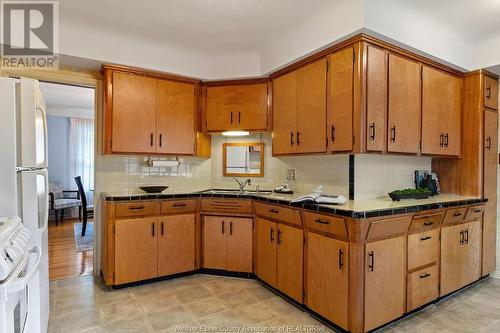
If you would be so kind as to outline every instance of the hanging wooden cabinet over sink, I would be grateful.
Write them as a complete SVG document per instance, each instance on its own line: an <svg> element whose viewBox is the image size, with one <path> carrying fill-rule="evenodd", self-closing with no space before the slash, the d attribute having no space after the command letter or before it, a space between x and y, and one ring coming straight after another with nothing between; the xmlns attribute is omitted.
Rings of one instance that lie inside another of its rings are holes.
<svg viewBox="0 0 500 333"><path fill-rule="evenodd" d="M105 154L145 154L186 155L210 157L210 137L201 133L201 123L199 99L200 89L200 82L196 80L165 74L121 66L109 65L103 65L102 71L104 78L104 140L103 149Z"/></svg>

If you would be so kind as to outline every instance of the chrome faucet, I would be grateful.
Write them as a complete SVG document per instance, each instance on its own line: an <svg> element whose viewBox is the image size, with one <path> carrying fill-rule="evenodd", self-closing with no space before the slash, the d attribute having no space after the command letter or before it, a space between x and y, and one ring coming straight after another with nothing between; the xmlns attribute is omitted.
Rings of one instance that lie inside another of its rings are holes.
<svg viewBox="0 0 500 333"><path fill-rule="evenodd" d="M249 179L247 179L243 182L239 181L235 176L234 179L237 183L238 183L240 191L243 192L244 188L248 185L250 186L251 184L251 180Z"/></svg>

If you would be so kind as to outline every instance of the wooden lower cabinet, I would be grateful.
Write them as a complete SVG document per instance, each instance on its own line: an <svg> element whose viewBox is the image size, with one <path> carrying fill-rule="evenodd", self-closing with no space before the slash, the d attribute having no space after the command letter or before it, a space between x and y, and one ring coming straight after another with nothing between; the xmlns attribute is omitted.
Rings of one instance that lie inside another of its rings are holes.
<svg viewBox="0 0 500 333"><path fill-rule="evenodd" d="M309 232L307 235L307 270L306 268L307 280L306 305L312 310L344 329L348 331L348 274L349 270L348 263L348 243Z"/></svg>
<svg viewBox="0 0 500 333"><path fill-rule="evenodd" d="M277 232L277 223L266 220L265 219L257 218L256 224L257 232L257 260L256 275L265 282L274 287L276 287L277 264L277 242L276 238Z"/></svg>
<svg viewBox="0 0 500 333"><path fill-rule="evenodd" d="M441 235L441 272L440 283L441 289L440 294L443 296L459 289L479 279L481 274L481 220L470 222L442 228Z"/></svg>
<svg viewBox="0 0 500 333"><path fill-rule="evenodd" d="M288 296L301 303L303 299L303 242L303 230L296 228L280 224L278 225L277 242L278 246L277 263L277 288Z"/></svg>
<svg viewBox="0 0 500 333"><path fill-rule="evenodd" d="M195 269L195 214L185 214L183 215L173 215L158 218L158 226L159 230L158 241L158 276L163 276L191 271Z"/></svg>
<svg viewBox="0 0 500 333"><path fill-rule="evenodd" d="M119 220L115 221L115 277L114 281L116 285L128 283L153 278L157 276L157 253L158 249L157 238L157 227L156 218L152 217L150 218L139 218Z"/></svg>
<svg viewBox="0 0 500 333"><path fill-rule="evenodd" d="M257 218L257 276L264 281L302 304L303 296L303 231L297 228L269 221L265 219Z"/></svg>
<svg viewBox="0 0 500 333"><path fill-rule="evenodd" d="M403 236L369 243L365 244L365 297L364 320L364 330L369 331L393 320L403 315L405 311L405 292L406 288L405 284L406 276L406 237Z"/></svg>
<svg viewBox="0 0 500 333"><path fill-rule="evenodd" d="M253 230L253 218L238 218L222 216L205 216L203 230L203 267L212 269L227 270L239 272L253 272L252 250Z"/></svg>

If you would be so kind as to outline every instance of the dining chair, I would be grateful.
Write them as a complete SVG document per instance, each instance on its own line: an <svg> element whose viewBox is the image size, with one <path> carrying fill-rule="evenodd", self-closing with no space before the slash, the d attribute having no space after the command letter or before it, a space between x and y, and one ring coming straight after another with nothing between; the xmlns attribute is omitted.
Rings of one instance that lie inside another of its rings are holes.
<svg viewBox="0 0 500 333"><path fill-rule="evenodd" d="M82 203L81 208L83 212L83 223L81 236L84 237L85 235L88 220L89 216L93 218L94 214L93 205L89 205L87 204L87 200L85 192L81 178L81 176L78 176L74 178L78 188L78 192L79 192Z"/></svg>

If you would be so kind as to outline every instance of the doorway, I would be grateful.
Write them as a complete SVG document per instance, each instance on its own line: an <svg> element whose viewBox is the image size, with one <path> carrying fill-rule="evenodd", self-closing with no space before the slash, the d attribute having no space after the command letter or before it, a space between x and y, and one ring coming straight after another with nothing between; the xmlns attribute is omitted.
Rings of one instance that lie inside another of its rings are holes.
<svg viewBox="0 0 500 333"><path fill-rule="evenodd" d="M49 226L48 230L49 244L49 280L55 280L93 274L94 242L93 192L94 188L94 144L95 92L93 88L48 82L40 82L41 90L46 103L47 115L49 192Z"/></svg>

